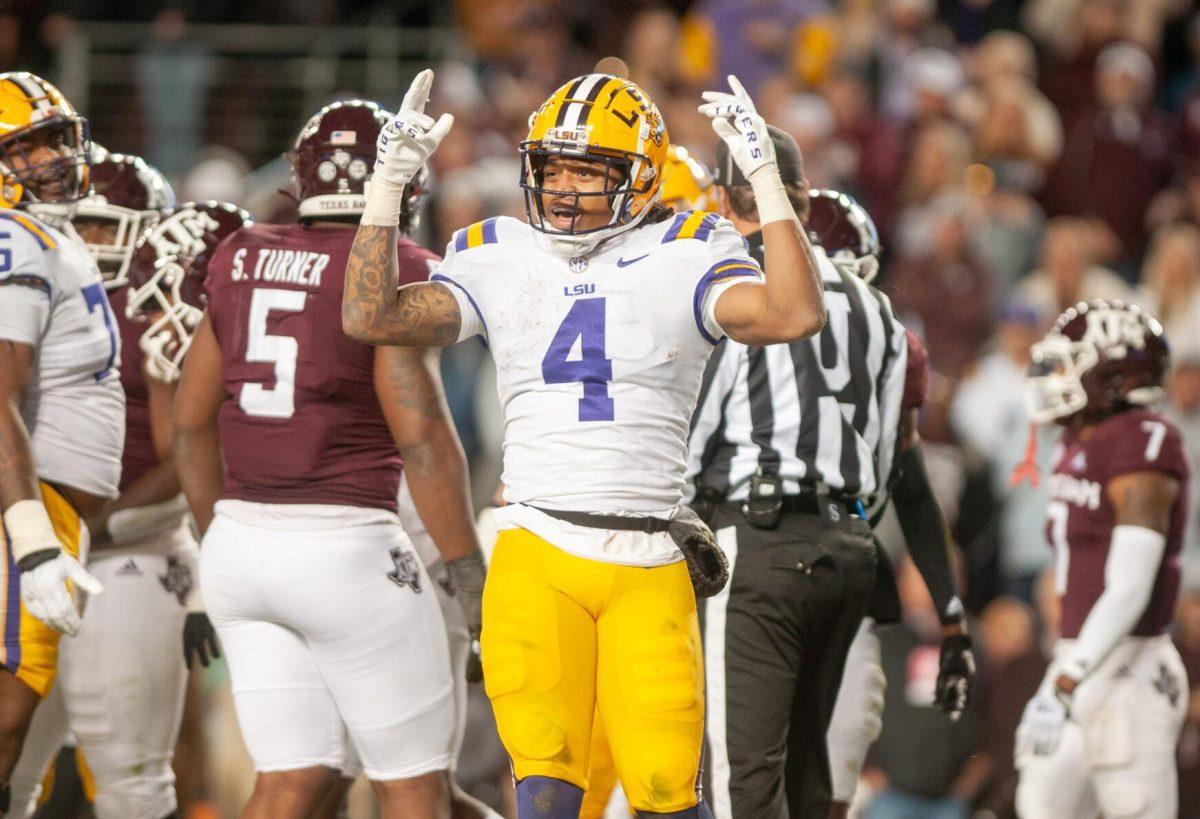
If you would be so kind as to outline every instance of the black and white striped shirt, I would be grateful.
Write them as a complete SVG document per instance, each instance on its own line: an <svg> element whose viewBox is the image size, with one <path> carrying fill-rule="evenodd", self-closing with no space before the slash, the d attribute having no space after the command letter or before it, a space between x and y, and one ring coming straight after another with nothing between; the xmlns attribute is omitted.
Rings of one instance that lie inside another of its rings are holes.
<svg viewBox="0 0 1200 819"><path fill-rule="evenodd" d="M861 497L867 505L879 505L894 459L904 390L907 350L905 332L885 295L829 260L820 248L814 248L820 264L828 322L824 330L811 339L757 348L726 340L714 352L706 372L691 429L687 477L692 493L698 486L731 500L746 499L751 478L758 473L781 476L785 495L821 487L832 494ZM760 235L748 239L754 255L762 260Z"/></svg>

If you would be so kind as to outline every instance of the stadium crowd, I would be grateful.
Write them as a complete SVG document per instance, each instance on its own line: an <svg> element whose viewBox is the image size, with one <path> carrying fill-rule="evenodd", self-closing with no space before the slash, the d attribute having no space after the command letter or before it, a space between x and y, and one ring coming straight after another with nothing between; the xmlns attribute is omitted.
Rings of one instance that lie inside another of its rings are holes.
<svg viewBox="0 0 1200 819"><path fill-rule="evenodd" d="M765 118L797 138L811 186L849 192L866 207L881 230L885 252L879 279L906 325L924 337L933 369L920 427L933 483L953 530L981 657L981 682L966 719L951 724L930 706L932 678L918 661L922 650L937 658L938 620L913 566L897 561L905 621L881 633L889 685L882 735L872 754L859 799L867 817L906 816L911 797L940 817L1013 817L1013 728L1043 675L1056 622L1050 552L1043 534L1046 485L1010 481L1031 433L1021 395L1031 347L1062 309L1095 296L1138 303L1163 321L1174 354L1165 412L1183 431L1194 464L1200 464L1200 13L1190 0L708 0L670 3L456 0L453 12L461 46L440 64L431 110L452 112L458 122L432 159L433 184L422 228L427 246L441 249L454 229L499 212L523 217L516 147L534 110L552 87L614 55L659 104L675 142L710 163L717 139L695 107L700 90L731 72L743 80ZM55 71L55 46L76 20L112 16L155 21L156 38L187 42L186 22L370 22L380 19L374 4L288 1L225 3L60 4L11 0L0 20L0 64ZM206 124L211 99L189 113L199 150L179 164L167 130L94 120L92 134L110 148L136 153L176 174L180 199L213 198L238 202L264 222L293 219L284 163L263 160ZM490 365L473 345L448 350L444 364L448 397L471 461L476 504L488 503L498 474L499 417ZM1200 817L1200 488L1193 474L1181 601L1174 634L1191 679L1191 708L1179 750L1180 816ZM499 804L505 771L502 750L476 725L480 740L467 742L459 774ZM1053 448L1053 431L1041 429L1036 452L1044 473ZM231 723L208 726L209 745L224 746ZM893 523L884 538L899 555L903 538ZM415 26L432 22L418 13L400 19ZM214 798L211 783L196 788Z"/></svg>

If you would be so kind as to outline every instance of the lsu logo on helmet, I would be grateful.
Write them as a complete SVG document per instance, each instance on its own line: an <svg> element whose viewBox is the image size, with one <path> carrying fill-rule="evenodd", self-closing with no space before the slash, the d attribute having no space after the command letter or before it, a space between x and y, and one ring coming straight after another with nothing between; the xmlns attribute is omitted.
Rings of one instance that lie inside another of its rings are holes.
<svg viewBox="0 0 1200 819"><path fill-rule="evenodd" d="M596 73L577 77L556 90L531 117L528 138L521 143L522 181L529 223L537 230L563 238L587 237L572 242L583 253L602 240L637 225L660 196L669 144L668 132L659 110L647 94L633 82L613 75ZM611 203L612 217L606 225L586 230L558 231L549 225L542 210L542 168L552 156L568 156L603 164L617 180L603 194Z"/></svg>

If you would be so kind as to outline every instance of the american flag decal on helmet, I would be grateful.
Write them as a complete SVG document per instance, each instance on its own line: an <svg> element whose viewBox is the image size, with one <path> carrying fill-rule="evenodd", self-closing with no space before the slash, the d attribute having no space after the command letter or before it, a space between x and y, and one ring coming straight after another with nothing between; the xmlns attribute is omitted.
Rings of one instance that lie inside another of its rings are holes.
<svg viewBox="0 0 1200 819"><path fill-rule="evenodd" d="M331 133L330 139L330 143L334 145L354 145L357 141L357 136L355 131L349 130L336 130Z"/></svg>

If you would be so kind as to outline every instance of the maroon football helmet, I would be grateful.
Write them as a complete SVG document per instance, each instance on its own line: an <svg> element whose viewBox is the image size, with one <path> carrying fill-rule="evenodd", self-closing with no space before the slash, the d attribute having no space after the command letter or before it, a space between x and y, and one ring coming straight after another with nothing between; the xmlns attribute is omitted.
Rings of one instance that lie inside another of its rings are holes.
<svg viewBox="0 0 1200 819"><path fill-rule="evenodd" d="M809 191L810 213L805 225L813 242L823 248L831 260L848 269L868 282L872 281L878 273L881 248L876 226L866 210L851 196L834 190L814 189Z"/></svg>
<svg viewBox="0 0 1200 819"><path fill-rule="evenodd" d="M130 290L126 308L128 318L150 322L140 341L150 374L162 381L171 382L178 379L182 362L206 306L205 282L208 264L217 245L236 230L253 223L250 214L232 204L210 201L186 203L166 212L157 224L145 230L137 241L129 271Z"/></svg>
<svg viewBox="0 0 1200 819"><path fill-rule="evenodd" d="M1057 320L1052 330L1031 348L1032 363L1025 396L1031 419L1039 424L1054 421L1092 423L1126 407L1151 405L1161 398L1163 381L1169 365L1169 347L1160 322L1140 308L1117 301L1092 300L1069 308Z"/></svg>
<svg viewBox="0 0 1200 819"><path fill-rule="evenodd" d="M128 284L128 272L135 244L143 231L158 221L163 211L174 206L175 198L170 184L162 174L139 157L107 152L91 163L92 193L75 204L69 218L86 243L98 265L107 289L114 289Z"/></svg>
<svg viewBox="0 0 1200 819"><path fill-rule="evenodd" d="M365 185L374 167L379 133L394 115L374 102L353 99L330 104L311 117L299 134L293 149L285 155L292 167L293 179L299 201L299 215L302 220L361 216L365 206ZM418 200L425 192L424 183L427 174L423 168L407 187L398 227L405 233L416 226Z"/></svg>

